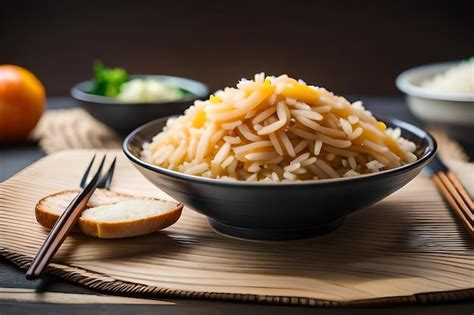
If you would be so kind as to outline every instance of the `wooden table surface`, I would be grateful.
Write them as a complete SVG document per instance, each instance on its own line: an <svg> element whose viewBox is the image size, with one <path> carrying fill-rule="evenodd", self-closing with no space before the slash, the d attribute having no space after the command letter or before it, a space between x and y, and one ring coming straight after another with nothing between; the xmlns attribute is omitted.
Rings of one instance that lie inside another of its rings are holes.
<svg viewBox="0 0 474 315"><path fill-rule="evenodd" d="M474 301L456 303L421 305L403 305L363 308L320 308L217 302L179 299L153 300L108 296L54 277L46 277L40 280L31 282L26 280L23 271L4 259L0 258L0 315L17 314L82 314L86 311L90 314L126 314L133 313L146 314L150 313L169 314L240 314L244 313L261 314L372 314L452 314L474 314ZM0 147L0 181L5 180L17 172L45 155L35 143L27 143L15 146ZM386 117L396 117L403 120L416 123L415 119L409 112L402 98L360 97L366 106L377 115L382 115ZM76 106L69 98L52 98L48 100L48 109L66 108ZM474 147L464 147L472 161L474 151ZM349 98L354 100L359 98Z"/></svg>

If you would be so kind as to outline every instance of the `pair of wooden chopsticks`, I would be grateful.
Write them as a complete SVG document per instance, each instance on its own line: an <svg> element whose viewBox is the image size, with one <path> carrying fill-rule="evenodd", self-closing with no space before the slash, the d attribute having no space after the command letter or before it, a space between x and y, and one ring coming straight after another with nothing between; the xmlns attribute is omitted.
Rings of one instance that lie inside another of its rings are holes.
<svg viewBox="0 0 474 315"><path fill-rule="evenodd" d="M56 222L34 258L26 274L27 280L33 280L39 278L43 271L66 238L78 220L82 212L86 207L89 200L96 188L100 187L108 189L110 185L114 170L116 160L113 161L105 176L101 180L101 173L106 157L104 156L95 174L87 184L88 175L95 159L95 154L83 175L80 185L82 189L78 195L74 198Z"/></svg>
<svg viewBox="0 0 474 315"><path fill-rule="evenodd" d="M432 179L435 184L441 193L461 222L469 234L474 238L474 218L473 201L468 194L459 180L438 157L435 157L429 166L433 171Z"/></svg>

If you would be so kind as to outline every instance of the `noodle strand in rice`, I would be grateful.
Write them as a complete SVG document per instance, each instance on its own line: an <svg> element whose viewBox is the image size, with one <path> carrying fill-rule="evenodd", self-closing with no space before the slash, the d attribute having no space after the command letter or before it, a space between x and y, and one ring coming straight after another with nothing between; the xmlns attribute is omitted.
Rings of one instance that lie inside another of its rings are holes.
<svg viewBox="0 0 474 315"><path fill-rule="evenodd" d="M197 101L181 116L169 119L162 131L143 147L142 156L149 163L188 174L226 180L264 181L279 182L336 178L377 172L412 162L418 158L414 153L416 146L411 142L400 137L400 130L388 128L365 109L360 101L352 103L322 88L311 86L284 75L276 77L257 74L253 80L241 80L235 88L227 88L217 92L205 101Z"/></svg>

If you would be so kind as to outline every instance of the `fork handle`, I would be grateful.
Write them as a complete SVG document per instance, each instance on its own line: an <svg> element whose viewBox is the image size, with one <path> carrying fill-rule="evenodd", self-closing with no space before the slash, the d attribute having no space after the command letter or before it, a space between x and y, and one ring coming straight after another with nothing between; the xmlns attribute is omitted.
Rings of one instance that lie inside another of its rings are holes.
<svg viewBox="0 0 474 315"><path fill-rule="evenodd" d="M97 184L97 180L89 185L76 196L56 222L33 260L26 274L26 278L29 280L37 279L41 274L61 245L76 223L82 212L86 208L88 200L89 200L93 193Z"/></svg>

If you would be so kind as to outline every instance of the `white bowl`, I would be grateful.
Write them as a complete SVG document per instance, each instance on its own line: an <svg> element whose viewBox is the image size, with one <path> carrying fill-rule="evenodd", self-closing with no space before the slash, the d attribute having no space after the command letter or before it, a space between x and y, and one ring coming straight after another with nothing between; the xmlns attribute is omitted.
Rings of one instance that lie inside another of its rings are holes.
<svg viewBox="0 0 474 315"><path fill-rule="evenodd" d="M410 109L416 117L428 126L444 130L452 137L463 142L474 143L474 94L462 93L454 93L439 91L421 86L422 82L435 76L440 73L444 72L455 65L460 62L448 62L421 66L407 70L400 74L396 80L396 84L399 89L405 93L407 102Z"/></svg>

